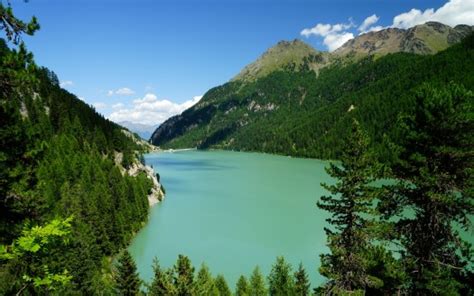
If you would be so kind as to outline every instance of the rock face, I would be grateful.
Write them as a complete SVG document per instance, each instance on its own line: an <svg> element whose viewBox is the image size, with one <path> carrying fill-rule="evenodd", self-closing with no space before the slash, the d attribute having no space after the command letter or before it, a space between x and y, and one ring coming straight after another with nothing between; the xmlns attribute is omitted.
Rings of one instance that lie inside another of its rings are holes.
<svg viewBox="0 0 474 296"><path fill-rule="evenodd" d="M151 192L148 196L148 199L150 207L153 206L163 200L165 196L161 185L158 181L156 176L152 168L141 163L137 161L131 165L127 172L131 176L136 176L141 172L145 173L147 177L153 182L153 186Z"/></svg>
<svg viewBox="0 0 474 296"><path fill-rule="evenodd" d="M122 175L127 174L130 176L136 176L140 173L145 173L148 179L152 180L153 186L151 192L148 196L149 207L153 206L163 200L165 196L162 186L159 182L152 168L141 163L140 161L136 160L132 163L128 169L123 168L121 164L122 162L123 154L119 152L115 152L114 159L115 163L121 170Z"/></svg>
<svg viewBox="0 0 474 296"><path fill-rule="evenodd" d="M375 32L371 32L363 34L347 42L332 54L342 57L349 56L361 56L370 55L381 56L391 53L402 52L406 52L418 54L432 54L445 49L451 45L459 42L473 31L473 26L459 25L453 28L438 22L429 22L407 29L390 28Z"/></svg>

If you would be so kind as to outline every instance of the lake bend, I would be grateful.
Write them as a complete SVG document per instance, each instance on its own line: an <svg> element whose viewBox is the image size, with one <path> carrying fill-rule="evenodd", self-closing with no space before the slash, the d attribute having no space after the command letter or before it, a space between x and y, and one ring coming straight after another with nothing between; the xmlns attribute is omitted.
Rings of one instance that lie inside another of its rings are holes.
<svg viewBox="0 0 474 296"><path fill-rule="evenodd" d="M320 186L320 182L331 182L331 178L325 173L326 161L293 158L266 154L223 151L193 151L165 152L154 153L145 155L145 162L157 171L166 190L166 199L151 209L148 223L136 236L130 245L129 250L136 262L141 278L146 281L151 281L153 274L151 263L154 257L158 258L162 267L170 267L174 264L179 254L188 255L197 271L202 262L206 263L214 275L220 273L224 275L230 286L234 287L238 277L242 274L248 277L255 266L259 265L264 275L268 274L277 256L283 255L295 270L301 261L309 274L312 285L320 284L323 280L317 270L319 263L319 254L327 251L325 234L323 228L326 224L327 213L317 208L316 202L326 191Z"/></svg>

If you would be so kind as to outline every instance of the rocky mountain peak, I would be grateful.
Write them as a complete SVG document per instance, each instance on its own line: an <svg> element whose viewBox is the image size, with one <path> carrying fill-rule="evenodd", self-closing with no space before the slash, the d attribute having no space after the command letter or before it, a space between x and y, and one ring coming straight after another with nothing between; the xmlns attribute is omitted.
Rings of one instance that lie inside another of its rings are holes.
<svg viewBox="0 0 474 296"><path fill-rule="evenodd" d="M263 77L276 70L283 69L299 70L306 65L308 67L316 71L328 62L328 53L324 52L319 52L309 45L298 39L291 41L280 41L275 45L271 47L266 51L254 62L246 66L233 80L251 81Z"/></svg>
<svg viewBox="0 0 474 296"><path fill-rule="evenodd" d="M424 24L418 25L408 29L389 28L374 32L369 32L361 35L347 42L333 53L339 57L347 56L361 56L368 55L381 56L389 53L402 52L407 52L419 54L433 54L445 49L451 45L459 42L473 31L473 27L466 25L459 25L453 28L447 25L437 22L431 21Z"/></svg>

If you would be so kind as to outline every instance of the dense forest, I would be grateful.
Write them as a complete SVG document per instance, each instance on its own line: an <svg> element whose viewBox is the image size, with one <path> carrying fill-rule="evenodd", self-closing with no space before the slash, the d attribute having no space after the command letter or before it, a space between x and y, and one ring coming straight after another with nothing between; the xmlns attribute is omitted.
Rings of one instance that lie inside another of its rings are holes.
<svg viewBox="0 0 474 296"><path fill-rule="evenodd" d="M327 279L321 286L310 288L307 273L301 265L294 271L284 258L278 257L270 272L265 278L257 267L249 277L241 275L235 288L235 295L472 295L474 291L474 255L472 245L464 239L462 233L469 235L473 232L471 220L474 215L473 177L474 161L474 93L457 84L449 83L447 85L423 84L410 99L414 101L412 113L401 113L394 127L397 142L389 141L388 149L395 159L387 166L379 162L374 150L370 149L372 140L357 119L353 118L348 132L348 137L344 138L339 161L328 166L327 173L337 181L331 184L321 184L329 194L320 197L317 206L330 213L326 227L314 231L326 231L329 253L320 255L321 261L318 272ZM169 269L161 268L158 261L154 262L154 278L148 289L148 295L232 295L221 275L213 276L204 264L196 274L189 258L180 255L175 265ZM133 291L129 295L140 294L140 284L133 261L125 252L120 259L120 273L117 280L120 291ZM378 186L376 181L388 177L391 181Z"/></svg>
<svg viewBox="0 0 474 296"><path fill-rule="evenodd" d="M110 272L112 256L127 245L133 235L146 221L149 207L147 197L152 185L150 180L143 174L133 177L126 174L126 168L139 159L137 154L144 149L119 126L105 119L90 106L60 87L58 79L53 72L34 63L33 56L13 33L20 33L23 23L17 19L17 32L12 31L11 40L19 45L9 49L6 40L0 39L0 81L1 85L0 114L0 295L11 295L20 293L28 295L56 293L62 294L66 291L77 291L71 294L91 295L112 287ZM10 12L2 6L2 14Z"/></svg>
<svg viewBox="0 0 474 296"><path fill-rule="evenodd" d="M426 56L404 53L391 54L377 59L369 56L354 63L336 63L320 70L318 76L303 64L298 72L289 65L253 82L233 81L208 91L198 104L162 124L152 137L151 142L164 148L181 148L186 147L215 148L273 153L295 156L328 159L336 159L340 157L344 139L350 129L351 118L355 117L373 140L371 145L383 161L388 161L392 156L387 154L386 137L397 137L393 132L398 115L402 112L410 112L413 105L413 93L424 83L435 85L444 85L450 81L458 83L471 90L474 83L474 38L472 35L459 44L455 45L440 53Z"/></svg>
<svg viewBox="0 0 474 296"><path fill-rule="evenodd" d="M143 174L129 176L126 169L138 160L142 146L119 126L103 118L95 110L60 87L56 75L50 70L37 66L18 34L33 34L39 27L34 17L28 24L16 19L9 8L0 4L1 28L6 30L11 49L3 39L0 45L0 295L385 295L474 295L473 248L461 238L461 231L471 231L471 219L474 214L474 129L473 58L474 36L468 37L464 42L434 56L396 54L374 60L370 57L349 65L333 65L316 76L306 68L296 74L289 69L277 71L248 85L235 81L209 91L202 103L170 121L169 145L198 145L202 148L219 147L331 158L337 158L339 162L328 167L327 171L337 182L323 185L329 194L319 198L316 206L330 213L327 228L314 231L326 231L329 253L321 255L320 273L328 279L320 286L311 289L307 273L301 265L294 269L282 257L278 257L269 274L264 276L257 266L250 275L240 277L233 293L222 274L214 276L204 263L197 271L187 256L180 255L172 268L162 268L157 260L153 263L154 277L151 283L143 283L139 278L135 263L125 248L133 235L146 221L148 210L147 195L153 183ZM244 111L254 124L242 122L232 114ZM214 114L227 113L229 121L215 123ZM391 178L390 184L378 186L373 182L381 178ZM200 123L213 123L216 130L204 131ZM263 96L273 99L257 103L257 98Z"/></svg>

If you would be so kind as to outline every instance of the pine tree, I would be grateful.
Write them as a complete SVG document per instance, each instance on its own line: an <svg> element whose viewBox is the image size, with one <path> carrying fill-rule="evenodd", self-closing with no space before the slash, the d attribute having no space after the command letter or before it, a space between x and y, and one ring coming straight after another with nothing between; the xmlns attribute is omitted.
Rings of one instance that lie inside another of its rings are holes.
<svg viewBox="0 0 474 296"><path fill-rule="evenodd" d="M231 296L232 294L224 277L223 276L223 275L218 274L215 280L215 284L220 296Z"/></svg>
<svg viewBox="0 0 474 296"><path fill-rule="evenodd" d="M402 261L409 279L408 283L409 289L408 293L416 295L440 295L470 294L474 291L463 290L469 286L467 266L472 259L472 249L461 238L455 224L467 231L469 227L469 216L474 214L473 176L474 168L474 119L474 94L459 86L452 84L438 90L430 85L424 85L416 95L416 103L410 116L402 117L399 124L398 161L392 168L393 176L398 179L397 183L389 187L390 193L381 205L381 211L385 214L385 218L395 220L394 225L398 236L394 237L403 245ZM407 216L406 209L411 209L413 214Z"/></svg>
<svg viewBox="0 0 474 296"><path fill-rule="evenodd" d="M194 269L189 258L185 256L180 254L174 267L174 285L177 290L177 296L188 296L193 294L194 284Z"/></svg>
<svg viewBox="0 0 474 296"><path fill-rule="evenodd" d="M219 293L213 279L208 267L203 263L201 266L200 270L198 272L194 286L194 294L197 295L219 295Z"/></svg>
<svg viewBox="0 0 474 296"><path fill-rule="evenodd" d="M362 215L371 213L370 208L373 195L373 191L369 185L373 180L373 166L367 151L369 143L368 138L361 129L358 122L354 119L351 132L342 153L340 166L333 163L326 169L328 174L338 180L335 185L321 184L324 188L330 192L331 196L323 196L316 206L331 213L331 217L325 220L330 224L331 228L325 228L331 253L321 255L321 262L320 273L331 280L326 284L326 290L336 293L352 292L365 289L368 283L368 276L365 271L364 253L368 246L369 239L367 232L368 220Z"/></svg>
<svg viewBox="0 0 474 296"><path fill-rule="evenodd" d="M149 289L148 295L153 296L176 295L176 290L172 282L172 273L168 270L164 270L159 266L159 261L155 258L153 263L154 277L151 285Z"/></svg>
<svg viewBox="0 0 474 296"><path fill-rule="evenodd" d="M241 275L238 280L236 286L236 290L235 295L238 296L248 296L250 291L249 290L249 285L247 279L243 276Z"/></svg>
<svg viewBox="0 0 474 296"><path fill-rule="evenodd" d="M25 22L17 18L14 14L9 1L8 6L4 6L4 4L0 2L0 27L4 32L6 36L9 41L13 41L14 44L19 44L21 39L21 34L33 35L41 27L37 21L36 17L33 16L29 22Z"/></svg>
<svg viewBox="0 0 474 296"><path fill-rule="evenodd" d="M269 295L294 295L294 281L292 275L291 265L285 261L284 257L280 256L276 258L276 263L272 267L270 274L268 275L269 289Z"/></svg>
<svg viewBox="0 0 474 296"><path fill-rule="evenodd" d="M309 281L308 276L302 264L303 263L300 263L297 270L294 275L295 279L295 295L301 296L305 296L309 295L310 285Z"/></svg>
<svg viewBox="0 0 474 296"><path fill-rule="evenodd" d="M125 250L120 257L118 261L118 265L116 267L115 282L118 295L130 296L135 295L139 295L140 291L140 280L138 276L136 265L131 256L127 250Z"/></svg>
<svg viewBox="0 0 474 296"><path fill-rule="evenodd" d="M260 271L259 267L257 266L256 266L252 273L251 277L250 278L249 295L252 296L262 296L267 295L267 291L264 278Z"/></svg>

